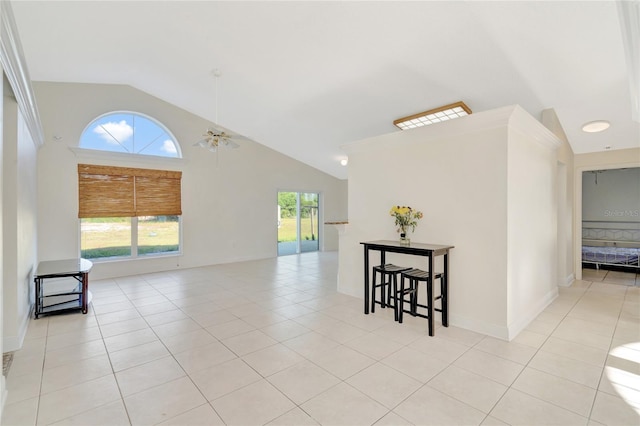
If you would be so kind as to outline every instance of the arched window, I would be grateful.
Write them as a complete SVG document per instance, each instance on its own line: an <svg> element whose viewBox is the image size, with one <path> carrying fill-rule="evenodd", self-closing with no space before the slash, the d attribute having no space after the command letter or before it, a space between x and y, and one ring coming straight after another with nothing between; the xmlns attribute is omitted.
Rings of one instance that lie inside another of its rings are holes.
<svg viewBox="0 0 640 426"><path fill-rule="evenodd" d="M165 126L150 117L134 112L119 111L102 115L91 122L83 131L79 145L81 149L112 152L114 165L98 165L78 164L80 247L81 257L93 260L129 259L163 255L179 255L181 251L181 173L174 170L141 169L130 167L120 167L121 154L126 154L173 158L181 158L180 148L175 138ZM152 162L176 164L169 160L157 159Z"/></svg>
<svg viewBox="0 0 640 426"><path fill-rule="evenodd" d="M156 120L142 114L133 112L120 111L105 114L92 121L84 130L80 139L80 148L115 152L177 158L181 158L180 148L175 138L167 128Z"/></svg>

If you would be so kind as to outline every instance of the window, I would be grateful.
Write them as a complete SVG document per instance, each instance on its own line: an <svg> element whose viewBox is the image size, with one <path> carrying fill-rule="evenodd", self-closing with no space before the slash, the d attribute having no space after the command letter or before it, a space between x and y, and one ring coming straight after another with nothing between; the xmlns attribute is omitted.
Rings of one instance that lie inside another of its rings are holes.
<svg viewBox="0 0 640 426"><path fill-rule="evenodd" d="M164 254L176 254L180 252L180 216L174 215L170 216L116 217L92 218L81 218L81 257L94 260L99 259L130 258L145 257Z"/></svg>
<svg viewBox="0 0 640 426"><path fill-rule="evenodd" d="M78 164L79 186L79 211L81 243L81 257L91 259L132 258L180 252L181 212L181 172ZM102 115L90 123L81 134L79 148L111 152L122 154L142 155L154 157L181 158L180 148L175 138L165 126L152 118L135 112L119 111Z"/></svg>
<svg viewBox="0 0 640 426"><path fill-rule="evenodd" d="M89 259L119 258L126 257L134 258L161 254L176 253L180 252L181 181L181 172L174 171L78 164L79 197L79 213L81 233L81 257Z"/></svg>
<svg viewBox="0 0 640 426"><path fill-rule="evenodd" d="M163 125L151 118L138 113L128 112L112 112L99 117L88 125L82 134L79 144L80 148L114 152L146 155L177 158L181 157L179 147L175 139Z"/></svg>

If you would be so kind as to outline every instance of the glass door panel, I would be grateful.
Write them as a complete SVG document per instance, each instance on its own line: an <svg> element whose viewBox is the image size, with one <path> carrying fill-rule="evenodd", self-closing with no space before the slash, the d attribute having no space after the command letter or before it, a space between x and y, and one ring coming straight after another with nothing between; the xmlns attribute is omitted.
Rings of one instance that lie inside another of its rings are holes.
<svg viewBox="0 0 640 426"><path fill-rule="evenodd" d="M298 193L294 192L278 192L278 256L294 254L298 253L298 222Z"/></svg>
<svg viewBox="0 0 640 426"><path fill-rule="evenodd" d="M300 251L304 252L319 251L319 242L318 237L319 233L318 216L318 200L319 198L317 193L300 193L300 212L299 216L300 220Z"/></svg>
<svg viewBox="0 0 640 426"><path fill-rule="evenodd" d="M278 256L315 251L319 251L319 193L284 192L278 192Z"/></svg>

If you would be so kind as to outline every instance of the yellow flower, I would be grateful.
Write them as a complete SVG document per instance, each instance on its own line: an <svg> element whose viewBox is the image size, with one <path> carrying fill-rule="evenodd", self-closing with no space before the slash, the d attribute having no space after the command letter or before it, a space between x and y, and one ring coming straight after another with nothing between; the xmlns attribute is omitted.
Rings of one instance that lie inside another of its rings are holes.
<svg viewBox="0 0 640 426"><path fill-rule="evenodd" d="M397 205L392 207L389 214L395 218L395 223L398 227L397 231L402 233L406 233L407 228L411 227L413 231L417 225L419 219L423 218L423 213L419 211L413 211L412 207L406 206L401 206Z"/></svg>

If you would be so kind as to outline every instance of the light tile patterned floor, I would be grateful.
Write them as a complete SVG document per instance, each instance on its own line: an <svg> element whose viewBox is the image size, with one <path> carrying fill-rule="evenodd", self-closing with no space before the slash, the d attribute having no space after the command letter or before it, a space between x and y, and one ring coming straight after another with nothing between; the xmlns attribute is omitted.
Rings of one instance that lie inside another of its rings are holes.
<svg viewBox="0 0 640 426"><path fill-rule="evenodd" d="M7 382L9 393L1 425L139 425L155 424L178 425L317 425L399 425L524 424L639 425L640 415L640 287L634 287L636 277L591 271L569 288L560 288L560 296L511 343L454 327L436 329L436 337L427 337L425 321L409 317L403 325L395 323L389 308L368 316L362 314L362 301L336 292L337 253L309 253L304 255L91 282L94 300L90 313L45 317L31 321L23 349L16 351Z"/></svg>

